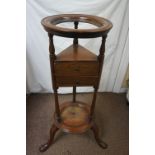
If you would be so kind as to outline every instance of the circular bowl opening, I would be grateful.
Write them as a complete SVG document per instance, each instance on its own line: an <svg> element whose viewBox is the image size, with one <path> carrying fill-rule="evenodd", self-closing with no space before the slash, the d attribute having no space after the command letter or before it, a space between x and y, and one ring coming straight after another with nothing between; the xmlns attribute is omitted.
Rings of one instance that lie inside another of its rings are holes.
<svg viewBox="0 0 155 155"><path fill-rule="evenodd" d="M78 24L78 28L79 30L82 29L94 29L98 28L98 26L88 23L83 22L79 22ZM64 28L74 29L75 25L74 27L74 22L62 22L64 23L60 23L56 25L57 27Z"/></svg>
<svg viewBox="0 0 155 155"><path fill-rule="evenodd" d="M105 19L101 17L91 15L73 14L60 14L62 15L57 15L45 17L41 22L47 32L55 35L72 38L93 38L102 36L107 34L108 32L112 27L112 23L106 19ZM73 23L79 23L78 25L78 29L75 29Z"/></svg>

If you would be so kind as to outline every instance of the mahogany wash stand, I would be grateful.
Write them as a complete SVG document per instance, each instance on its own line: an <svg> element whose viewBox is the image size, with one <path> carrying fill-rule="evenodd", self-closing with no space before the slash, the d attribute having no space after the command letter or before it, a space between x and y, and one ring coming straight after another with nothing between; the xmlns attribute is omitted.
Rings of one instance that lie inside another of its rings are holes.
<svg viewBox="0 0 155 155"><path fill-rule="evenodd" d="M60 129L65 132L72 133L81 133L86 132L89 128L93 131L97 144L104 149L107 148L107 144L100 140L98 132L98 128L95 123L93 117L95 106L97 92L101 75L104 57L105 47L105 43L107 34L112 27L112 23L108 20L100 17L90 15L76 14L63 14L59 15L49 16L43 19L42 19L41 23L46 31L48 32L49 40L49 47L50 61L52 80L54 92L55 102L55 106L54 121L52 126L50 130L50 137L48 141L38 149L42 152L46 151L53 143L56 132ZM83 47L78 44L78 38L96 38L98 37L102 37L101 48L100 46L99 55L95 55L87 49ZM91 104L87 104L76 100L76 86L93 86L94 90L93 99ZM57 55L55 55L55 50L53 42L53 35L70 38L73 38L73 44L67 48ZM57 91L59 87L73 87L73 97L72 101L65 102L59 105L58 99L58 95ZM78 29L78 22L83 22L91 24L97 26L97 28L89 29ZM57 25L64 22L74 22L74 29L68 28L64 28Z"/></svg>

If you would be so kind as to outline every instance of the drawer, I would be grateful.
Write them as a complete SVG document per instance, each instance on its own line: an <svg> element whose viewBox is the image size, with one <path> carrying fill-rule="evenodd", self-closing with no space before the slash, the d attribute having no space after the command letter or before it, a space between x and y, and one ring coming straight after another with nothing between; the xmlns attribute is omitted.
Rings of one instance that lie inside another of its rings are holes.
<svg viewBox="0 0 155 155"><path fill-rule="evenodd" d="M82 77L66 76L65 77L61 76L56 76L56 85L59 86L74 86L72 85L77 86L90 86L97 85L99 78L94 76L95 77L91 76L93 77L90 76L86 77L87 76Z"/></svg>
<svg viewBox="0 0 155 155"><path fill-rule="evenodd" d="M63 62L55 63L55 75L62 76L98 76L99 72L99 63L96 61L92 62Z"/></svg>

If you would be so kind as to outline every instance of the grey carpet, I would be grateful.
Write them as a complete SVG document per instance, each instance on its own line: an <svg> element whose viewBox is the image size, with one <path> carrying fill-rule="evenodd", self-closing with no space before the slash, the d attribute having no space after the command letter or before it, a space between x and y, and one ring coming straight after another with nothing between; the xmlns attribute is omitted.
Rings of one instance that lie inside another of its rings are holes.
<svg viewBox="0 0 155 155"><path fill-rule="evenodd" d="M129 155L129 123L128 117L129 118L128 106L126 105L126 101L125 94L105 93L98 93L96 104L95 113L95 119L98 126L100 130L100 135L101 139L105 141L108 145L108 148L104 150L97 145L95 141L91 130L84 134L67 134L60 131L56 134L55 138L55 142L46 152L42 153L39 152L38 149L40 145L46 142L49 137L49 130L52 123L52 118L54 111L54 98L53 94L33 94L27 97L27 134L26 132L27 138L27 155L87 155ZM79 101L84 101L91 104L92 94L78 94L77 97ZM69 100L73 99L71 95L59 95L60 99L59 100L60 102Z"/></svg>

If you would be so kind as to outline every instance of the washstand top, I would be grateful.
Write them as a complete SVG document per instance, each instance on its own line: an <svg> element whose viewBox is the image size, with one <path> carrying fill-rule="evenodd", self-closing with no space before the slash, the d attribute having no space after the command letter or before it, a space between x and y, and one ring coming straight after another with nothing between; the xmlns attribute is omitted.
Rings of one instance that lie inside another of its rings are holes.
<svg viewBox="0 0 155 155"><path fill-rule="evenodd" d="M94 38L103 36L107 34L112 27L112 23L108 20L104 18L92 15L78 14L61 14L59 15L55 15L46 17L42 19L41 23L46 31L54 35L71 38ZM82 29L67 28L58 26L58 24L63 23L65 22L73 22L76 24L80 22L88 23L93 25L97 27L96 28Z"/></svg>

